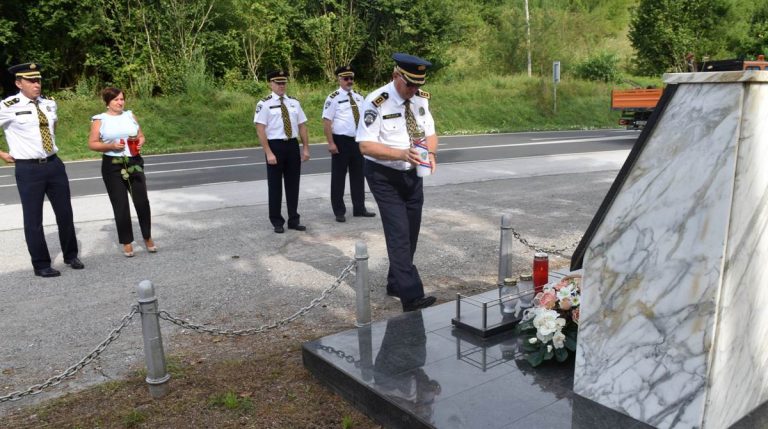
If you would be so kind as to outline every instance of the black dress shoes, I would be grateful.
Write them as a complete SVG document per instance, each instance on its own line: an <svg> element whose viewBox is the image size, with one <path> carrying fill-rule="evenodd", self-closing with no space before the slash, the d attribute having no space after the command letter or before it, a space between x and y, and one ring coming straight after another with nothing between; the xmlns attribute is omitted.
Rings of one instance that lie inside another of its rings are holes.
<svg viewBox="0 0 768 429"><path fill-rule="evenodd" d="M306 231L306 226L299 224L295 225L290 226L289 224L288 229L292 229L298 231Z"/></svg>
<svg viewBox="0 0 768 429"><path fill-rule="evenodd" d="M436 302L436 298L432 296L423 296L412 301L408 303L402 303L404 313L405 312L409 312L419 310L428 307L432 305Z"/></svg>
<svg viewBox="0 0 768 429"><path fill-rule="evenodd" d="M274 227L274 231L275 233L279 233L281 234L285 232L285 230L283 226L276 226Z"/></svg>
<svg viewBox="0 0 768 429"><path fill-rule="evenodd" d="M386 293L388 296L400 298L398 292L393 289L389 287L386 288Z"/></svg>
<svg viewBox="0 0 768 429"><path fill-rule="evenodd" d="M346 221L345 215L336 215L335 218L336 222L338 222L342 223Z"/></svg>
<svg viewBox="0 0 768 429"><path fill-rule="evenodd" d="M64 260L65 264L69 265L72 269L82 269L84 268L84 264L78 259L80 258L74 258L68 261Z"/></svg>
<svg viewBox="0 0 768 429"><path fill-rule="evenodd" d="M54 269L51 267L46 267L48 268L39 269L35 269L33 273L37 276L44 277L56 277L60 276L60 272L58 270Z"/></svg>
<svg viewBox="0 0 768 429"><path fill-rule="evenodd" d="M358 217L375 217L376 215L376 213L365 210L365 211L357 213L354 213L353 216Z"/></svg>

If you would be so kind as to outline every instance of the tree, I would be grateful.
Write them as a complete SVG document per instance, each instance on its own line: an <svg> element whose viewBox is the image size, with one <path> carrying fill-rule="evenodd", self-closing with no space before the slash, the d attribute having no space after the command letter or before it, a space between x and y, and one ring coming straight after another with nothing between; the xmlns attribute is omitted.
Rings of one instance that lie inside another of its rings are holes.
<svg viewBox="0 0 768 429"><path fill-rule="evenodd" d="M237 30L246 64L246 67L250 76L253 80L258 81L259 72L264 54L275 42L278 35L278 29L270 23L275 22L275 18L268 7L261 3L248 0L235 0L233 4L236 14L242 24L242 28Z"/></svg>
<svg viewBox="0 0 768 429"><path fill-rule="evenodd" d="M357 15L353 1L349 0L346 5L339 1L323 2L323 13L309 18L304 22L304 29L308 37L301 45L307 53L312 53L314 62L321 68L326 79L335 80L335 70L338 66L348 64L354 59L362 47L366 37L363 23Z"/></svg>
<svg viewBox="0 0 768 429"><path fill-rule="evenodd" d="M641 0L634 11L630 24L629 38L636 51L636 63L639 71L651 75L656 75L668 71L680 72L686 70L686 62L685 58L688 53L694 53L699 59L703 56L717 56L723 49L725 41L720 31L728 16L729 4L726 0Z"/></svg>

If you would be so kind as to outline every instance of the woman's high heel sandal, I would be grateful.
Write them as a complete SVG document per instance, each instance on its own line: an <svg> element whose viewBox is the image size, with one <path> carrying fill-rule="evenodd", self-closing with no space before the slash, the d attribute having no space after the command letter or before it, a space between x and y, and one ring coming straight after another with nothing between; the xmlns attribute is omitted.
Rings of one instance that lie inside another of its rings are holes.
<svg viewBox="0 0 768 429"><path fill-rule="evenodd" d="M157 248L154 243L152 239L151 238L145 240L145 244L146 250L150 253L155 253L157 252Z"/></svg>
<svg viewBox="0 0 768 429"><path fill-rule="evenodd" d="M129 257L133 257L134 255L132 244L124 244L123 247L123 252L124 256Z"/></svg>

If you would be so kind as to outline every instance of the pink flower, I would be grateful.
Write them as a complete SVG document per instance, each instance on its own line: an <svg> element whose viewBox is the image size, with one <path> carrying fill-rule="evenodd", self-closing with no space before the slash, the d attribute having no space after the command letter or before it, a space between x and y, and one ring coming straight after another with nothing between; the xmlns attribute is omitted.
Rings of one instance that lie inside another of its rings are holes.
<svg viewBox="0 0 768 429"><path fill-rule="evenodd" d="M572 305L571 300L567 298L560 300L560 309L564 310L568 310L571 309Z"/></svg>
<svg viewBox="0 0 768 429"><path fill-rule="evenodd" d="M539 300L541 306L547 309L554 309L557 303L557 298L555 294L547 292L542 294Z"/></svg>
<svg viewBox="0 0 768 429"><path fill-rule="evenodd" d="M561 281L556 284L555 283L554 289L557 291L566 286L567 286L568 282L569 281Z"/></svg>
<svg viewBox="0 0 768 429"><path fill-rule="evenodd" d="M578 307L571 312L571 317L573 321L578 325L580 313L580 309Z"/></svg>

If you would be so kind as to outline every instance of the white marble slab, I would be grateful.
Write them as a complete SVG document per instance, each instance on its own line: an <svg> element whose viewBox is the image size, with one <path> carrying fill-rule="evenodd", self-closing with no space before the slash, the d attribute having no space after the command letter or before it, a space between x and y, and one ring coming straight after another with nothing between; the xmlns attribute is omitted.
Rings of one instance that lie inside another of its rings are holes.
<svg viewBox="0 0 768 429"><path fill-rule="evenodd" d="M737 149L746 142L740 139L743 83L681 84L591 242L584 259L584 286L574 386L576 393L660 428L701 428L705 421L705 410L714 391L708 388L715 341L717 317L724 271L737 165Z"/></svg>
<svg viewBox="0 0 768 429"><path fill-rule="evenodd" d="M746 71L712 72L682 73L670 73L664 74L663 79L666 84L697 83L723 83L746 82L763 83L768 82L768 71L754 70Z"/></svg>
<svg viewBox="0 0 768 429"><path fill-rule="evenodd" d="M708 395L704 423L704 427L725 428L768 399L768 279L768 102L768 85L748 85L744 100L744 113L741 126L733 200L725 256L726 261L719 302L718 320L710 373L710 391Z"/></svg>

